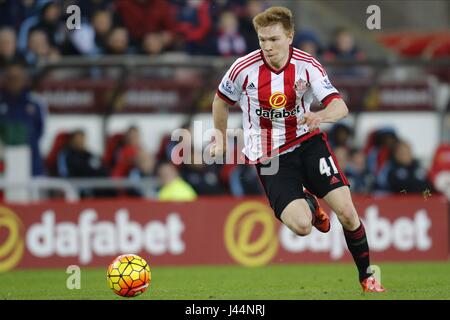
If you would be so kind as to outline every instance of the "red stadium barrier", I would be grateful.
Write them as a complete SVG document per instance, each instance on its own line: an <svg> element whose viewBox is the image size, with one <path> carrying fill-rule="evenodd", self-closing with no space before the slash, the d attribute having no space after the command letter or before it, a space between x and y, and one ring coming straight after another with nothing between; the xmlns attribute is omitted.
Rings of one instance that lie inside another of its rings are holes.
<svg viewBox="0 0 450 320"><path fill-rule="evenodd" d="M107 266L115 256L125 253L138 253L154 265L240 264L250 266L257 266L269 263L300 263L342 261L352 261L347 251L341 227L333 213L332 218L332 229L327 235L315 231L307 237L297 237L275 219L264 198L249 198L239 199L224 197L204 199L189 203L169 203L140 200L113 200L84 201L77 204L69 204L62 202L53 202L31 205L0 205L0 272L14 268L63 267L74 264L85 266ZM378 198L364 197L354 197L355 204L365 224L372 253L372 262L391 261L448 260L449 255L449 236L448 203L446 199L434 196L428 199L420 197L407 196Z"/></svg>

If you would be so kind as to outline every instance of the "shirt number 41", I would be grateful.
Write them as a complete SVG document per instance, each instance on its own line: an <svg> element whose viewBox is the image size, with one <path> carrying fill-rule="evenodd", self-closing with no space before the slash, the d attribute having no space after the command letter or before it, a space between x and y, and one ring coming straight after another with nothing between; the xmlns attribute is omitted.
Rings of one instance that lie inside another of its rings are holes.
<svg viewBox="0 0 450 320"><path fill-rule="evenodd" d="M327 176L331 176L331 169L333 169L333 174L337 174L338 172L338 170L336 166L332 157L333 156L329 156L328 159L331 165L331 167L329 166L327 162L327 158L325 157L320 158L319 163L319 170L321 175L322 175L326 174Z"/></svg>

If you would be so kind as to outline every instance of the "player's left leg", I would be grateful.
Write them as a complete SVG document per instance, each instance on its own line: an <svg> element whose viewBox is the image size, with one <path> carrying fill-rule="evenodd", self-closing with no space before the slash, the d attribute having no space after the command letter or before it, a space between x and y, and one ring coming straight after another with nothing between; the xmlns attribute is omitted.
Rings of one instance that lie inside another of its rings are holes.
<svg viewBox="0 0 450 320"><path fill-rule="evenodd" d="M353 204L349 188L349 184L337 161L331 148L328 143L326 134L323 133L310 139L301 146L304 156L303 161L305 169L305 187L319 198L323 198L337 215L338 218L344 229L344 234L349 250L352 255L359 272L359 278L364 290L369 291L382 291L381 285L375 289L372 280L376 282L368 269L370 265L369 252L369 248L365 231L364 226L359 219L357 212Z"/></svg>
<svg viewBox="0 0 450 320"><path fill-rule="evenodd" d="M372 275L370 268L370 262L369 247L364 226L360 220L351 198L351 194L348 186L341 186L327 193L323 198L336 214L343 227L345 239L349 250L352 255L359 272L359 279L364 291L369 292L381 292L385 291L383 287L376 280Z"/></svg>

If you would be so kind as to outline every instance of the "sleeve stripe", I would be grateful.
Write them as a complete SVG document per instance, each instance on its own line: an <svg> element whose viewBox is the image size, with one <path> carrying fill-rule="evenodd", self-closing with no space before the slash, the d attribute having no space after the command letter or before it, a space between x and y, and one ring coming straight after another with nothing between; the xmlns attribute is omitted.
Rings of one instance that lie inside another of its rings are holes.
<svg viewBox="0 0 450 320"><path fill-rule="evenodd" d="M241 66L236 70L234 75L232 75L231 80L234 81L235 81L239 74L244 70L254 64L262 60L260 57L256 57L249 61L245 64Z"/></svg>
<svg viewBox="0 0 450 320"><path fill-rule="evenodd" d="M298 60L310 63L312 65L316 68L321 72L322 76L325 76L326 74L324 70L319 66L316 64L310 59L308 59L294 55L293 54L293 58L296 60Z"/></svg>
<svg viewBox="0 0 450 320"><path fill-rule="evenodd" d="M235 71L241 66L252 59L258 56L259 56L260 52L258 51L257 53L251 54L245 58L241 61L237 63L236 64L231 70L230 73L230 78L233 78Z"/></svg>
<svg viewBox="0 0 450 320"><path fill-rule="evenodd" d="M325 73L326 73L323 67L320 62L311 55L303 51L294 48L294 55L298 56L296 57L301 57L308 60L311 60L314 65L319 68Z"/></svg>
<svg viewBox="0 0 450 320"><path fill-rule="evenodd" d="M341 98L340 94L335 92L336 93L332 93L328 95L324 98L322 99L321 103L326 107L333 99L337 98Z"/></svg>
<svg viewBox="0 0 450 320"><path fill-rule="evenodd" d="M218 89L217 90L216 92L219 97L227 103L231 105L237 104L235 103L238 101L234 101L229 98Z"/></svg>

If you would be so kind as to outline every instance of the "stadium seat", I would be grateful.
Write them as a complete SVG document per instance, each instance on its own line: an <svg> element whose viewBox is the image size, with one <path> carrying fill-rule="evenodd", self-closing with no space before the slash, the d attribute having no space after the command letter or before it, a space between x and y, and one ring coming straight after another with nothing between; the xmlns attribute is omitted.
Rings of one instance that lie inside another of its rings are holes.
<svg viewBox="0 0 450 320"><path fill-rule="evenodd" d="M434 155L432 163L430 168L429 175L430 180L435 184L436 182L437 177L440 173L445 171L450 173L450 145L448 144L442 144L438 146Z"/></svg>
<svg viewBox="0 0 450 320"><path fill-rule="evenodd" d="M56 136L54 140L53 144L48 155L46 159L46 164L49 176L57 176L58 174L58 170L57 166L58 162L58 154L59 156L61 150L65 147L68 141L70 136L70 132L59 132Z"/></svg>
<svg viewBox="0 0 450 320"><path fill-rule="evenodd" d="M103 157L103 163L106 167L111 168L115 165L116 158L116 154L119 149L123 144L124 143L125 135L122 133L117 133L108 137L106 143L105 151Z"/></svg>
<svg viewBox="0 0 450 320"><path fill-rule="evenodd" d="M417 57L425 55L429 57L444 57L450 55L450 34L447 30L442 32L398 32L383 34L378 37L379 42L386 47L393 50L406 57Z"/></svg>
<svg viewBox="0 0 450 320"><path fill-rule="evenodd" d="M392 33L386 33L382 34L378 37L378 41L383 45L388 48L393 49L395 49L400 46L412 36L414 35L413 33L409 32L396 32Z"/></svg>
<svg viewBox="0 0 450 320"><path fill-rule="evenodd" d="M165 134L161 139L157 154L156 155L158 161L170 160L170 152L171 150L170 145L171 139L170 141L170 136L169 134Z"/></svg>
<svg viewBox="0 0 450 320"><path fill-rule="evenodd" d="M433 49L432 48L431 57L434 58L439 58L450 57L450 36L446 39L440 42L439 44L435 45Z"/></svg>

